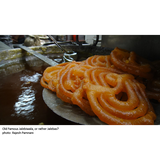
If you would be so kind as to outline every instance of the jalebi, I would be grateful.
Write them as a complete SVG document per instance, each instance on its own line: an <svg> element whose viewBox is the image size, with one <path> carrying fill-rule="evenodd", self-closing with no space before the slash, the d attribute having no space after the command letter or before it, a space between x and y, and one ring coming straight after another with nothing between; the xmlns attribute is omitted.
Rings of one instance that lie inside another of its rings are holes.
<svg viewBox="0 0 160 160"><path fill-rule="evenodd" d="M68 64L61 74L57 85L56 86L56 92L58 97L62 100L69 103L78 105L83 111L92 116L93 115L95 115L91 109L89 104L88 101L83 98L83 92L82 83L81 83L83 78L84 70L90 68L90 66L82 66L78 64L71 62L73 63Z"/></svg>
<svg viewBox="0 0 160 160"><path fill-rule="evenodd" d="M154 61L153 63L152 61L153 68L154 66L155 73L153 78L148 80L146 84L146 92L149 99L153 99L158 101L160 104L160 61Z"/></svg>
<svg viewBox="0 0 160 160"><path fill-rule="evenodd" d="M105 67L109 68L110 67L114 68L113 64L112 64L110 55L101 56L99 55L95 55L91 57L90 57L85 60L85 64L88 65L94 66Z"/></svg>
<svg viewBox="0 0 160 160"><path fill-rule="evenodd" d="M41 85L45 88L47 88L55 92L55 86L52 85L52 79L56 79L57 77L57 75L58 71L68 64L69 63L61 63L63 64L59 64L55 66L49 67L44 71L43 76L40 81Z"/></svg>
<svg viewBox="0 0 160 160"><path fill-rule="evenodd" d="M149 99L154 99L158 101L159 103L160 101L160 77L158 77L153 79L149 81L148 80L146 92Z"/></svg>
<svg viewBox="0 0 160 160"><path fill-rule="evenodd" d="M134 80L134 76L125 74L120 75L115 73L107 73L105 77L104 78L108 84L108 85L103 86L96 84L93 83L87 79L85 79L86 84L85 82L84 88L87 94L88 99L92 109L94 113L98 116L100 120L108 124L154 124L154 121L156 117L155 113L145 94L144 87ZM126 93L127 95L127 100L125 101L116 98L116 95L122 93Z"/></svg>
<svg viewBox="0 0 160 160"><path fill-rule="evenodd" d="M144 59L140 57L133 52L131 52L117 48L115 48L110 55L97 55L90 57L85 60L81 62L76 62L76 61L64 63L52 67L48 67L44 72L40 82L43 87L55 92L58 98L67 103L79 106L85 113L91 116L96 116L102 121L108 124L148 124L154 124L154 121L156 118L153 107L148 99L157 99L160 103L160 83L159 79L154 78L155 74L157 69L153 67L151 63L147 63Z"/></svg>
<svg viewBox="0 0 160 160"><path fill-rule="evenodd" d="M117 48L116 48L111 52L110 56L111 54L111 61L114 65L116 67L119 69L123 70L124 72L128 73L145 78L152 78L153 75L151 71L151 67L149 64L145 64L145 62L141 61L141 59L136 57L138 56L134 53L136 52L128 52L128 51Z"/></svg>

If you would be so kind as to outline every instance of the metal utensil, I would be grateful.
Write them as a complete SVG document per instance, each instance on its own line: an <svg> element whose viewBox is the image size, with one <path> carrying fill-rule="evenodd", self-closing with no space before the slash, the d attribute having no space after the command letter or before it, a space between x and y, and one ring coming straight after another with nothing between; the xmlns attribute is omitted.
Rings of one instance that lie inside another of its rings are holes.
<svg viewBox="0 0 160 160"><path fill-rule="evenodd" d="M33 54L35 56L48 64L52 66L58 65L58 63L47 57L39 53L38 53L31 49L27 47L20 44L16 44L13 46L18 47L28 52L29 53Z"/></svg>
<svg viewBox="0 0 160 160"><path fill-rule="evenodd" d="M77 60L77 53L73 51L71 52L66 51L65 49L60 46L54 38L53 36L49 35L47 36L62 50L64 54L63 57L64 61L66 61L70 62L74 60Z"/></svg>

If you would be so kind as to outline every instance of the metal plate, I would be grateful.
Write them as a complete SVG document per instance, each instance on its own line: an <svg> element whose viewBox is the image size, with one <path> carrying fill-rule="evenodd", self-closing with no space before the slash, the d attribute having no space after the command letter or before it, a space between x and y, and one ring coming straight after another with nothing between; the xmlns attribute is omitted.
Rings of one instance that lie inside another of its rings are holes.
<svg viewBox="0 0 160 160"><path fill-rule="evenodd" d="M78 106L69 104L64 102L56 96L56 94L49 90L44 88L43 91L42 95L44 100L47 105L53 112L62 117L68 120L75 122L79 124L90 125L106 125L106 123L104 123L101 121L96 117L92 117L83 112ZM159 125L160 123L160 104L156 103L152 103L153 107L154 107L157 118L155 122L155 125Z"/></svg>
<svg viewBox="0 0 160 160"><path fill-rule="evenodd" d="M56 93L54 93L49 90L44 88L42 94L44 100L47 105L53 112L62 117L68 120L75 122L79 124L90 125L106 125L106 124L100 121L97 117L93 117L88 115L79 108L78 106L69 104L64 102L56 96Z"/></svg>

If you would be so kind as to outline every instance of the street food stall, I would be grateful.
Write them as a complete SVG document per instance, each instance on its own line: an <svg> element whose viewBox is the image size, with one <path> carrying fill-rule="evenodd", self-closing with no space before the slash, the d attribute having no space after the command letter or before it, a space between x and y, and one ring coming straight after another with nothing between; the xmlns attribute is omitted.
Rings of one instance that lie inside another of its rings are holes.
<svg viewBox="0 0 160 160"><path fill-rule="evenodd" d="M43 36L39 44L35 46L28 46L24 48L24 44L13 45L14 48L2 50L0 53L0 125L36 125L40 124L49 125L75 125L79 124L94 125L119 124L160 124L160 89L159 85L160 80L159 76L160 64L160 52L157 44L160 40L160 36L112 36L102 35L100 40L99 36L95 36L92 44L88 44L85 40L79 42L77 39L69 41L66 39L59 41L54 41L54 37L50 42L47 36ZM49 65L44 59L51 59L56 65ZM118 85L122 87L121 91L115 90ZM35 55L38 54L42 55L41 59ZM84 102L82 105L79 101ZM99 41L101 45L97 45ZM63 52L67 52L66 56ZM74 52L76 55L72 56ZM118 92L121 92L121 96ZM76 97L84 96L80 98ZM108 85L108 90L106 89Z"/></svg>

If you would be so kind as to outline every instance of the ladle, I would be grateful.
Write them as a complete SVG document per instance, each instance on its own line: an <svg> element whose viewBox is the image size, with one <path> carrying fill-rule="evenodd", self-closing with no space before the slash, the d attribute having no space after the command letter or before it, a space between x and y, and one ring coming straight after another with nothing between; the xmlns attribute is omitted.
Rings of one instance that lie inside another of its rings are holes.
<svg viewBox="0 0 160 160"><path fill-rule="evenodd" d="M58 44L56 40L55 40L53 36L49 35L47 36L62 50L64 54L63 57L64 61L69 61L69 62L77 59L77 53L73 51L72 52L68 52Z"/></svg>
<svg viewBox="0 0 160 160"><path fill-rule="evenodd" d="M14 47L18 47L28 52L29 53L33 54L35 56L48 64L52 66L54 66L58 64L58 63L47 57L42 55L42 54L36 52L30 48L27 47L21 44L14 44ZM59 45L55 39L51 36L49 36L52 41L54 41L55 44L64 52L63 59L66 63L67 60L67 62L71 62L72 61L77 60L77 53L75 52L67 53L67 51Z"/></svg>
<svg viewBox="0 0 160 160"><path fill-rule="evenodd" d="M14 47L18 47L28 52L29 53L33 54L35 56L48 64L52 66L54 66L58 64L58 63L47 57L37 52L36 52L33 50L27 47L20 44L15 44Z"/></svg>

